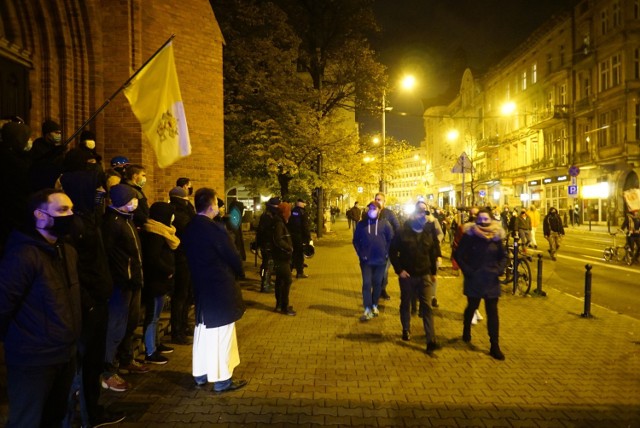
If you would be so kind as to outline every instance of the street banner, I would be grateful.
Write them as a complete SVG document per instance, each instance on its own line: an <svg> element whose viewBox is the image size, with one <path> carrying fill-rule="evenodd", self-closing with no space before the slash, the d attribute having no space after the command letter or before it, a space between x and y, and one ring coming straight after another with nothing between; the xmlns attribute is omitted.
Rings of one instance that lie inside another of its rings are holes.
<svg viewBox="0 0 640 428"><path fill-rule="evenodd" d="M143 131L156 155L158 165L162 168L168 167L181 158L191 154L191 147L187 124L175 64L172 43L168 43L138 74L123 91L129 102L133 112L139 121Z"/></svg>
<svg viewBox="0 0 640 428"><path fill-rule="evenodd" d="M629 211L634 212L640 210L640 189L636 188L634 189L630 189L623 192L623 196L626 203Z"/></svg>

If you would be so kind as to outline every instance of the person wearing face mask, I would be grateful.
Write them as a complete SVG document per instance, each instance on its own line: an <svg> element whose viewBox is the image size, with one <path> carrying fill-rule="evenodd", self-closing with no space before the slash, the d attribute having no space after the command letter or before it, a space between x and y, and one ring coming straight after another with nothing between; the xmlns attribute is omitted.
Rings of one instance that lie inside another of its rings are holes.
<svg viewBox="0 0 640 428"><path fill-rule="evenodd" d="M243 315L246 309L241 290L235 279L244 275L242 262L232 243L224 226L213 220L219 212L216 191L210 188L201 188L196 191L194 199L197 213L186 228L181 241L184 247L190 270L193 284L196 321L193 344L192 372L196 385L203 386L213 382L213 391L219 394L236 390L246 386L247 380L233 379L233 371L240 363L235 324Z"/></svg>
<svg viewBox="0 0 640 428"><path fill-rule="evenodd" d="M34 194L28 202L29 223L24 232L13 231L8 241L6 254L0 263L0 337L4 343L7 394L9 402L7 427L61 426L66 412L66 404L76 365L76 344L81 332L81 307L76 250L64 238L69 232L73 219L73 203L65 193L51 189L44 189Z"/></svg>
<svg viewBox="0 0 640 428"><path fill-rule="evenodd" d="M419 302L419 314L422 319L426 337L426 352L430 355L440 347L436 340L432 308L430 304L430 299L433 295L433 285L437 271L437 260L440 255L440 240L443 234L436 229L437 218L429 221L427 207L424 202L418 202L413 216L403 224L400 230L393 238L390 248L390 258L394 271L398 274L401 295L400 310L400 318L403 330L402 339L408 342L411 338L410 325L411 316L410 309L412 296L416 296Z"/></svg>
<svg viewBox="0 0 640 428"><path fill-rule="evenodd" d="M109 300L109 314L105 358L105 370L102 376L102 387L118 392L126 391L129 387L128 383L120 377L118 373L146 373L150 369L134 360L132 349L132 337L139 320L143 279L141 244L137 229L133 223L133 214L138 205L137 194L131 186L120 184L111 187L109 193L112 204L107 207L102 226L104 244L113 283L113 291Z"/></svg>
<svg viewBox="0 0 640 428"><path fill-rule="evenodd" d="M129 164L124 171L124 179L121 184L129 186L136 192L136 197L138 204L133 214L133 221L136 227L140 230L146 222L149 216L149 207L147 198L143 191L143 189L146 184L146 172L143 166L136 164Z"/></svg>
<svg viewBox="0 0 640 428"><path fill-rule="evenodd" d="M176 187L180 187L184 189L187 193L187 196L192 196L193 192L193 188L189 178L183 177L181 177L177 179L176 183Z"/></svg>
<svg viewBox="0 0 640 428"><path fill-rule="evenodd" d="M42 125L42 136L34 141L33 146L30 152L33 161L30 173L30 178L32 191L35 191L46 188L54 188L57 180L63 171L63 165L65 154L66 146L63 145L62 136L62 127L56 122L52 120L45 120Z"/></svg>
<svg viewBox="0 0 640 428"><path fill-rule="evenodd" d="M560 247L560 244L565 233L562 220L559 215L557 210L555 207L551 207L548 212L543 221L543 231L544 237L549 241L549 249L548 251L552 260L555 261L557 252Z"/></svg>
<svg viewBox="0 0 640 428"><path fill-rule="evenodd" d="M11 203L11 209L4 210L3 219L0 223L0 255L3 253L2 249L12 229L23 227L26 220L24 214L26 210L31 189L29 183L29 173L31 166L31 158L29 153L31 137L31 130L26 124L15 122L8 122L3 125L1 130L2 142L0 146L0 182L5 183L3 193Z"/></svg>
<svg viewBox="0 0 640 428"><path fill-rule="evenodd" d="M464 227L463 235L453 255L464 276L464 293L467 298L467 306L464 312L462 340L469 344L471 340L471 327L473 316L480 303L484 298L487 321L487 325L491 346L489 354L498 361L506 359L499 346L499 331L498 302L501 292L499 277L506 267L507 261L507 254L503 242L505 233L499 222L492 220L491 213L486 210L480 210L477 215L475 223L467 223Z"/></svg>
<svg viewBox="0 0 640 428"><path fill-rule="evenodd" d="M357 224L352 242L359 259L362 276L362 291L364 314L360 317L361 321L367 321L379 315L378 303L381 296L383 281L389 258L389 250L393 234L392 226L386 220L378 218L383 207L377 202L372 200L367 206L367 217Z"/></svg>
<svg viewBox="0 0 640 428"><path fill-rule="evenodd" d="M63 165L64 171L66 172L82 170L94 170L103 171L102 162L102 156L99 155L96 150L96 138L93 132L86 130L81 133L80 138L76 147L68 151L65 157Z"/></svg>
<svg viewBox="0 0 640 428"><path fill-rule="evenodd" d="M143 254L143 266L145 277L145 285L142 296L145 308L144 333L143 333L145 348L145 362L152 364L165 364L169 361L163 354L171 353L174 349L158 342L157 337L157 326L164 303L166 295L174 289L175 262L175 251L181 242L176 235L176 228L172 225L175 218L175 209L171 204L164 202L156 202L150 206L150 216L144 226L141 235Z"/></svg>

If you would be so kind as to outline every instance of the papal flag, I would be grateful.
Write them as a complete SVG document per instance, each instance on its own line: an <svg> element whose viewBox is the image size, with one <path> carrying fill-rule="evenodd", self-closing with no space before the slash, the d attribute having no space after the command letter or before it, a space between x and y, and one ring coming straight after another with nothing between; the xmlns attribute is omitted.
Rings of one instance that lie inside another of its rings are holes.
<svg viewBox="0 0 640 428"><path fill-rule="evenodd" d="M146 65L124 90L125 95L129 101L134 114L140 122L143 131L156 154L158 165L162 168L168 167L182 157L190 155L191 149L189 134L175 66L172 43L169 43Z"/></svg>

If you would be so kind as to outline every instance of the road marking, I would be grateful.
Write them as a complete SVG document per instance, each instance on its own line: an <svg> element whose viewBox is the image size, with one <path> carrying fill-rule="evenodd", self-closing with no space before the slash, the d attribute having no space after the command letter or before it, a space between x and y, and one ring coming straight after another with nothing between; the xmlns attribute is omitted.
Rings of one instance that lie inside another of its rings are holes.
<svg viewBox="0 0 640 428"><path fill-rule="evenodd" d="M582 262L584 262L586 258L594 260L590 263L593 265L597 265L605 267L619 270L627 272L637 273L637 269L631 267L623 266L616 265L617 262L613 262L609 263L602 261L602 258L598 258L591 256L586 255L582 258L578 258L566 255L556 254L556 257L566 259Z"/></svg>

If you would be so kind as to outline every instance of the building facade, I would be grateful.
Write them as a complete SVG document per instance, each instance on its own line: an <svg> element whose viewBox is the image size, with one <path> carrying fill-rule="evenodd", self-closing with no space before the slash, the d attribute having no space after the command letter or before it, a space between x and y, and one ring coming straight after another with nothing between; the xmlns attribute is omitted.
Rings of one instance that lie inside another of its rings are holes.
<svg viewBox="0 0 640 428"><path fill-rule="evenodd" d="M432 185L429 190L433 197L455 199L455 205L494 205L527 206L534 203L545 211L552 206L558 208L562 216L577 210L581 222L617 223L625 211L624 191L639 188L637 170L640 163L640 0L584 0L571 10L553 17L536 30L527 40L483 76L475 77L469 69L463 75L459 95L446 106L431 106L425 110L424 119L427 137L424 142ZM471 162L463 173L450 172L463 152ZM447 138L455 128L458 138Z"/></svg>
<svg viewBox="0 0 640 428"><path fill-rule="evenodd" d="M40 123L49 118L57 121L63 126L63 138L69 136L103 104L172 34L176 65L192 143L192 155L163 170L158 167L152 149L143 139L140 126L123 94L117 95L87 128L97 134L97 150L104 157L106 167L113 156L124 155L133 163L140 163L147 169L148 183L145 191L151 202L168 198L167 192L181 176L191 177L195 187L209 186L224 191L224 177L222 58L223 38L208 0L195 0L178 4L168 0L135 0L119 1L95 0L0 0L0 116L17 115L24 118L37 136L40 132Z"/></svg>

